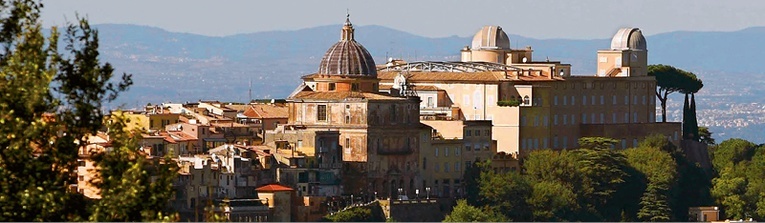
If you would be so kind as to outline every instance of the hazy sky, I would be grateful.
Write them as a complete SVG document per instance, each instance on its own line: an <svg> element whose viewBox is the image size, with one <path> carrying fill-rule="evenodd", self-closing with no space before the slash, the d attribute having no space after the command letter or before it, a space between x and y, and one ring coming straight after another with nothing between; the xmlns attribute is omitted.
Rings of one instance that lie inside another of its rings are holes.
<svg viewBox="0 0 765 223"><path fill-rule="evenodd" d="M61 25L68 19L73 21L75 12L88 16L92 24L111 23L149 25L172 31L217 36L273 30L292 30L332 24L341 24L344 20L346 8L350 9L351 19L355 25L380 25L428 37L461 36L472 36L482 25L501 25L506 32L534 38L574 38L578 39L609 38L620 27L626 26L639 27L647 35L680 30L707 31L732 31L754 26L765 26L765 1L675 0L633 0L627 1L605 0L560 1L544 0L513 1L505 0L490 1L486 0L382 0L378 1L356 0L307 0L303 1L285 0L203 0L44 0L43 19L46 26Z"/></svg>

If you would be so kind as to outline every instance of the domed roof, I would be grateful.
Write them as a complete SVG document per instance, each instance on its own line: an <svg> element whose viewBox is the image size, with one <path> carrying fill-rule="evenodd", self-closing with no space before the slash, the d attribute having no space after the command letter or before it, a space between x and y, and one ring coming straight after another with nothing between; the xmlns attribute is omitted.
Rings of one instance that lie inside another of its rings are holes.
<svg viewBox="0 0 765 223"><path fill-rule="evenodd" d="M647 44L646 40L641 31L637 28L621 28L614 36L611 43L611 49L616 50L647 50Z"/></svg>
<svg viewBox="0 0 765 223"><path fill-rule="evenodd" d="M510 42L509 38L502 28L498 26L483 26L474 36L472 43L472 49L510 49Z"/></svg>
<svg viewBox="0 0 765 223"><path fill-rule="evenodd" d="M340 41L335 44L327 50L321 61L317 74L331 75L354 76L377 77L377 74L374 60L368 51L359 43L354 40L354 29L348 17L342 29Z"/></svg>

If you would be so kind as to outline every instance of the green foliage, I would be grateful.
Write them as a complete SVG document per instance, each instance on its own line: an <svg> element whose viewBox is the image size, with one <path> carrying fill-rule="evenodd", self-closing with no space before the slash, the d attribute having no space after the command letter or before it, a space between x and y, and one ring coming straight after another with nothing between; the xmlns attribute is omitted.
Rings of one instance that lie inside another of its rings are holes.
<svg viewBox="0 0 765 223"><path fill-rule="evenodd" d="M670 194L677 184L676 179L677 179L676 164L671 155L658 147L639 147L641 148L628 149L623 151L627 159L629 166L635 169L644 176L647 183L647 188L640 198L639 209L637 216L638 219L644 221L668 221L673 219L673 212L670 206L671 199ZM642 144L650 144L645 142Z"/></svg>
<svg viewBox="0 0 765 223"><path fill-rule="evenodd" d="M481 162L477 161L471 163L471 165L467 166L463 176L463 180L465 185L465 189L466 197L468 204L476 206L480 205L479 201L480 195L480 179L481 173L491 170L490 165L490 160Z"/></svg>
<svg viewBox="0 0 765 223"><path fill-rule="evenodd" d="M338 212L333 215L329 215L325 216L322 220L332 222L381 222L385 220L381 217L373 215L371 209L367 207L354 207L347 210L342 211Z"/></svg>
<svg viewBox="0 0 765 223"><path fill-rule="evenodd" d="M722 206L726 218L741 219L753 218L757 220L765 219L765 179L765 146L757 146L750 142L740 139L730 139L722 142L713 150L713 163L718 174L716 178L712 180L713 185L711 193L714 198L716 203Z"/></svg>
<svg viewBox="0 0 765 223"><path fill-rule="evenodd" d="M655 77L657 81L656 96L660 101L662 109L662 122L666 122L666 102L669 94L676 92L680 92L684 94L689 94L698 92L703 86L703 84L701 80L697 78L695 74L667 65L657 64L659 65L648 65L648 75Z"/></svg>
<svg viewBox="0 0 765 223"><path fill-rule="evenodd" d="M741 161L748 160L753 154L756 145L748 141L741 139L735 138L733 139L729 139L724 141L715 147L712 151L712 162L714 167L718 172L727 168L732 168L736 164Z"/></svg>
<svg viewBox="0 0 765 223"><path fill-rule="evenodd" d="M602 137L583 137L578 140L580 147L580 148L589 149L609 149L614 145L619 142L618 140L610 138Z"/></svg>
<svg viewBox="0 0 765 223"><path fill-rule="evenodd" d="M508 220L502 215L498 213L491 210L483 210L480 208L469 205L466 200L458 200L457 204L454 208L451 213L446 216L444 222L504 222Z"/></svg>
<svg viewBox="0 0 765 223"><path fill-rule="evenodd" d="M108 63L102 64L98 59L98 33L90 28L86 20L78 18L77 24L69 24L64 35L65 53L58 53L58 31L54 26L47 40L43 34L39 19L42 4L32 0L0 1L0 24L0 42L4 49L0 53L0 147L0 204L0 221L71 221L94 220L105 221L128 220L134 221L169 220L161 212L167 202L171 175L166 173L173 172L175 167L169 162L152 170L139 156L128 156L119 151L136 150L134 140L119 132L110 132L117 152L104 154L100 167L109 167L99 174L106 177L100 184L103 198L95 201L88 201L80 194L70 190L69 186L77 182L76 177L78 150L86 141L86 137L105 127L104 121L103 104L112 101L132 84L131 75L123 74L121 80L112 83L113 69ZM120 160L127 156L131 159ZM118 121L114 125L123 124Z"/></svg>
<svg viewBox="0 0 765 223"><path fill-rule="evenodd" d="M531 207L533 211L533 221L552 222L568 221L570 219L576 219L575 215L579 208L576 199L576 195L569 186L564 185L560 182L550 181L541 181L533 184L533 191L527 202Z"/></svg>
<svg viewBox="0 0 765 223"><path fill-rule="evenodd" d="M522 103L518 100L500 100L502 101L497 101L497 105L501 107L516 107L520 105Z"/></svg>
<svg viewBox="0 0 765 223"><path fill-rule="evenodd" d="M480 187L480 194L479 203L488 209L498 213L502 213L511 220L516 221L527 221L531 220L531 211L526 201L532 190L531 183L517 172L497 173L490 171L481 172Z"/></svg>
<svg viewBox="0 0 765 223"><path fill-rule="evenodd" d="M701 126L700 128L699 126L699 132L700 142L704 143L708 145L712 145L716 144L715 140L712 136L713 133L710 131L708 127Z"/></svg>

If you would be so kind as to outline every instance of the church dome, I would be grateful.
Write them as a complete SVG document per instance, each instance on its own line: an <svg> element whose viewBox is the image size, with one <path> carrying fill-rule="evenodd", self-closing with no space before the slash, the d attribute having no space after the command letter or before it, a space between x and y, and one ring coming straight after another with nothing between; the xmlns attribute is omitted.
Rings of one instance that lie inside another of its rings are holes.
<svg viewBox="0 0 765 223"><path fill-rule="evenodd" d="M637 28L622 28L615 34L612 40L611 45L611 50L647 50L647 44L646 40L641 31Z"/></svg>
<svg viewBox="0 0 765 223"><path fill-rule="evenodd" d="M367 77L377 77L375 62L369 52L359 43L354 40L354 29L348 17L342 29L340 42L338 42L328 49L322 59L317 74Z"/></svg>
<svg viewBox="0 0 765 223"><path fill-rule="evenodd" d="M474 36L472 42L472 49L497 49L510 50L510 42L509 38L502 28L498 26L483 26Z"/></svg>

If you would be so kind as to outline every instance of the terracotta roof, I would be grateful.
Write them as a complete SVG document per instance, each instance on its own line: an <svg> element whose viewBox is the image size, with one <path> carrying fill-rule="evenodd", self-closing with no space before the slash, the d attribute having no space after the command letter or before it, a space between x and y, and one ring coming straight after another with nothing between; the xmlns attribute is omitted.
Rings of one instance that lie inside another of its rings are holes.
<svg viewBox="0 0 765 223"><path fill-rule="evenodd" d="M488 72L410 72L409 75L408 80L417 82L422 81L467 81L490 82L497 82L502 80L506 80L504 72L494 72L490 71ZM381 80L391 81L392 82L399 72L397 71L379 71L377 77Z"/></svg>
<svg viewBox="0 0 765 223"><path fill-rule="evenodd" d="M267 185L257 188L256 191L261 192L268 192L287 191L294 191L294 189L284 186L277 184L270 184L268 185Z"/></svg>
<svg viewBox="0 0 765 223"><path fill-rule="evenodd" d="M296 94L290 99L298 99L321 100L331 100L354 99L379 100L407 100L406 98L389 96L384 94L377 93L361 92L322 92L304 91Z"/></svg>
<svg viewBox="0 0 765 223"><path fill-rule="evenodd" d="M288 109L286 106L282 106L270 104L255 104L257 105L252 105L242 114L251 118L288 118Z"/></svg>

